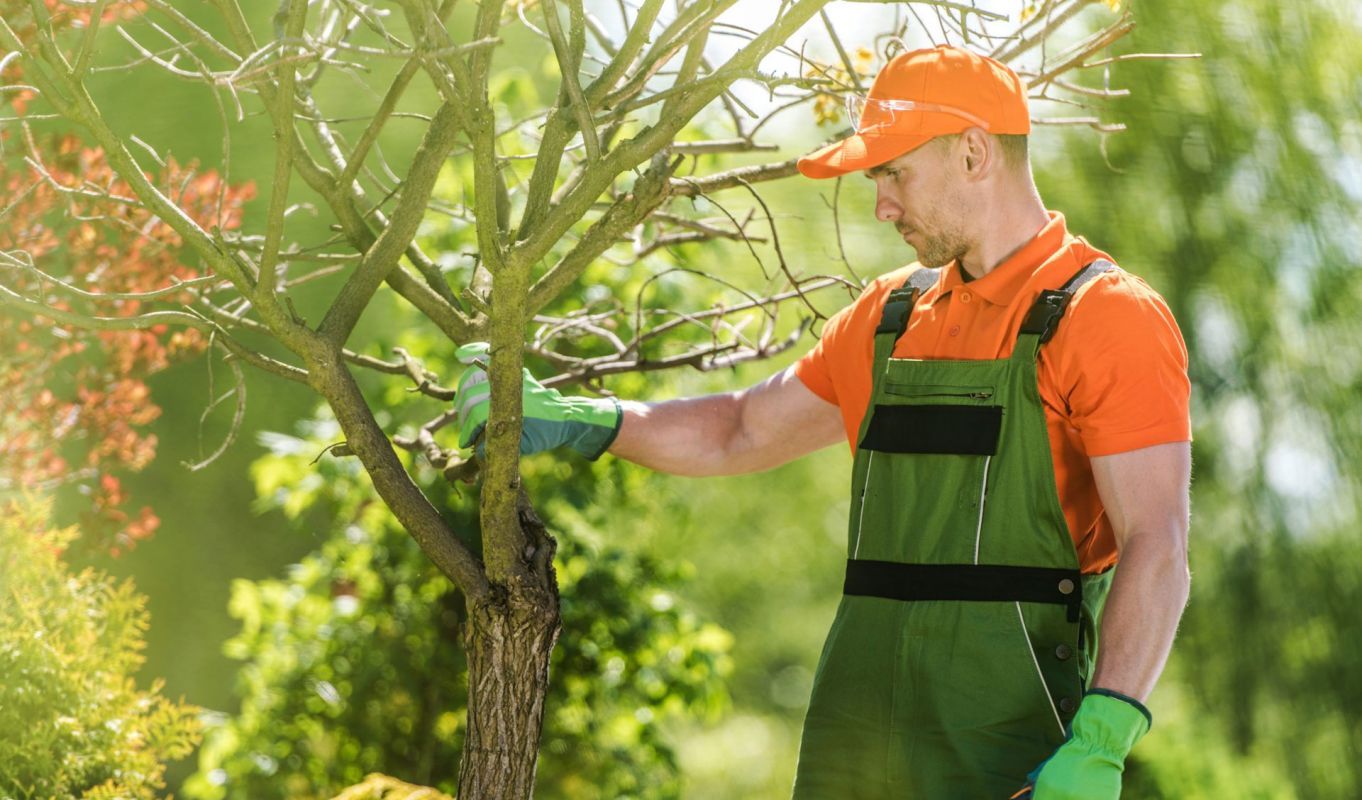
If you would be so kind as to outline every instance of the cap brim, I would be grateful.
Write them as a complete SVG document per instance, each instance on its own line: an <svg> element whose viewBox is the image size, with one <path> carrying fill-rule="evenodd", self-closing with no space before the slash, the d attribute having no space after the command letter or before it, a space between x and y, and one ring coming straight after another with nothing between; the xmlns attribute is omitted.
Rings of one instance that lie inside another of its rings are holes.
<svg viewBox="0 0 1362 800"><path fill-rule="evenodd" d="M859 134L854 135L826 146L797 160L797 168L806 177L818 179L835 177L855 171L867 169L885 163L914 149L939 134L889 135L872 136Z"/></svg>

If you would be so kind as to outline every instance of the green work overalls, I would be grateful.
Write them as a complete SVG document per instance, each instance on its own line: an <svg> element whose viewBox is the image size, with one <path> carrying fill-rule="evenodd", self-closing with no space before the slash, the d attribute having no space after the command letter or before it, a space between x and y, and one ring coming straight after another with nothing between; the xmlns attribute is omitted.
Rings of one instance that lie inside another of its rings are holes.
<svg viewBox="0 0 1362 800"><path fill-rule="evenodd" d="M1037 382L1037 356L1079 286L1114 265L1099 259L1058 290L1043 291L1019 331L1012 357L992 360L923 360L891 357L919 294L935 283L939 270L920 269L888 297L874 341L873 388L854 460L845 589L818 663L803 733L794 793L796 800L1005 800L1024 784L1026 775L1061 744L1095 663L1097 621L1112 575L1083 576L1057 493L1049 438Z"/></svg>

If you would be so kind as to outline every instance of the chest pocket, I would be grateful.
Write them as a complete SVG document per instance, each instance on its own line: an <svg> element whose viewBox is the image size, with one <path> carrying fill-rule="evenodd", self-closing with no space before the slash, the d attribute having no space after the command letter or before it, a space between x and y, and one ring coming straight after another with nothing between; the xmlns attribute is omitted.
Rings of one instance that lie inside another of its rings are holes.
<svg viewBox="0 0 1362 800"><path fill-rule="evenodd" d="M933 404L877 405L859 447L871 451L904 454L996 455L1002 425L1003 407L994 405Z"/></svg>
<svg viewBox="0 0 1362 800"><path fill-rule="evenodd" d="M902 454L996 455L1002 425L1003 407L993 403L994 386L937 385L886 381L883 387L884 395L905 399L905 404L875 404L867 429L858 446L873 451Z"/></svg>

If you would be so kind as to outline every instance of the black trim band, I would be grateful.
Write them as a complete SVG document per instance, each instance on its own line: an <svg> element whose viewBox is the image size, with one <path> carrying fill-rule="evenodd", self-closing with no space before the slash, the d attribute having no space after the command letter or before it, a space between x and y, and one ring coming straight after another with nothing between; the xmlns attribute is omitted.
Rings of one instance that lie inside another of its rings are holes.
<svg viewBox="0 0 1362 800"><path fill-rule="evenodd" d="M616 439L621 429L624 415L621 403L617 397L612 396L607 399L612 400L617 416L615 424L608 436L598 450L593 454L587 454L586 458L591 461L595 461L605 454Z"/></svg>
<svg viewBox="0 0 1362 800"><path fill-rule="evenodd" d="M849 559L847 563L843 594L876 597L904 601L940 600L1049 603L1068 606L1068 621L1079 622L1082 601L1082 581L1080 571L1057 568L962 564L916 564L870 560Z"/></svg>
<svg viewBox="0 0 1362 800"><path fill-rule="evenodd" d="M982 455L996 455L1001 428L1003 410L1001 406L941 405L880 405L876 404L864 436L858 446L868 450L895 453Z"/></svg>

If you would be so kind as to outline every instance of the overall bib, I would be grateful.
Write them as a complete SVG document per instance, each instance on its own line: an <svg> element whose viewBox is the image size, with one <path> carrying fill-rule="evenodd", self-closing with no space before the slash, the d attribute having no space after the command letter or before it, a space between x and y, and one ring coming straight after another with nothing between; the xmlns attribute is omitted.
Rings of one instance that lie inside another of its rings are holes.
<svg viewBox="0 0 1362 800"><path fill-rule="evenodd" d="M935 284L939 270L920 269L888 297L874 341L873 387L854 462L845 590L820 657L803 732L794 796L798 800L1004 800L1023 785L1026 775L1061 744L1095 663L1097 622L1113 572L1084 576L1057 495L1049 436L1037 382L1037 356L1079 286L1114 265L1101 259L1087 266L1061 289L1043 291L1022 325L1011 357L991 360L923 360L891 357L920 292Z"/></svg>

